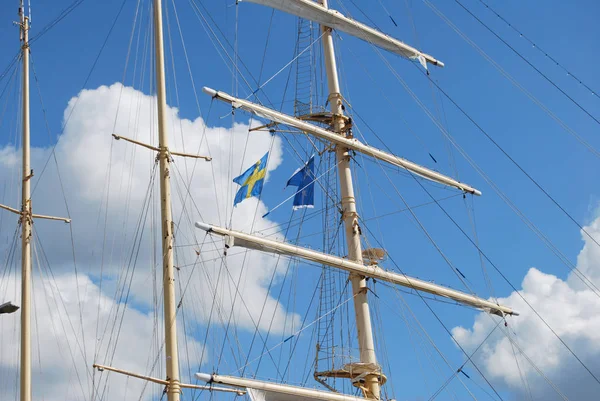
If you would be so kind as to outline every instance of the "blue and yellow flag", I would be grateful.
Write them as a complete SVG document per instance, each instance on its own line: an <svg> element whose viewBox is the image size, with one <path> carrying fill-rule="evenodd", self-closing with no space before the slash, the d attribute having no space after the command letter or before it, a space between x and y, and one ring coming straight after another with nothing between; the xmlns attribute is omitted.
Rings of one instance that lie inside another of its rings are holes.
<svg viewBox="0 0 600 401"><path fill-rule="evenodd" d="M267 171L266 168L268 157L268 151L263 157L241 175L233 179L232 181L242 186L241 187L236 194L234 201L234 206L241 202L245 199L254 196L259 196L262 190L264 180Z"/></svg>

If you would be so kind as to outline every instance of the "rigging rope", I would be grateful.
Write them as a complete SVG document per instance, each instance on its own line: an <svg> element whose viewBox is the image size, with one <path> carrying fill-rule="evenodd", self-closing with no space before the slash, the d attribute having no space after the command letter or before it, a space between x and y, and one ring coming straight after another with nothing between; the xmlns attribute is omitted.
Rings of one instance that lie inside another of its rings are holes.
<svg viewBox="0 0 600 401"><path fill-rule="evenodd" d="M466 42L470 45L487 61L524 94L554 120L559 125L598 158L600 158L600 152L592 145L561 119L534 95L515 79L480 47L465 34L437 8L428 0L422 0L425 4L462 38Z"/></svg>
<svg viewBox="0 0 600 401"><path fill-rule="evenodd" d="M591 88L569 70L560 63L553 57L551 55L541 48L527 36L519 30L512 24L503 17L486 3L481 0L477 0L482 4L502 21L509 27L517 33L518 33L520 37L525 39L530 44L539 51L547 58L559 67L571 77L578 83L586 88L594 96L598 97L598 92Z"/></svg>
<svg viewBox="0 0 600 401"><path fill-rule="evenodd" d="M464 5L458 0L454 1L477 21L491 33L499 40L511 50L521 59L537 72L541 76L574 104L594 121L600 125L600 121L578 102L569 95L553 81L546 75L536 67L526 58L500 36L473 13Z"/></svg>

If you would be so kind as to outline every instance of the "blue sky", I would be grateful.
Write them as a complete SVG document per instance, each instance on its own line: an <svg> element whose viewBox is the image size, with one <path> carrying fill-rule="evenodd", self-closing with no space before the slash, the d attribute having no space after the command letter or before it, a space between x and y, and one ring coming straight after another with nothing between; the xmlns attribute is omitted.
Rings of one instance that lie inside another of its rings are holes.
<svg viewBox="0 0 600 401"><path fill-rule="evenodd" d="M431 77L583 226L597 217L599 160L506 79L419 0L403 2L382 1L399 26L394 26L379 2L356 2L382 30L442 60L447 66L442 69L431 67ZM445 140L371 47L345 35L336 41L344 94L360 117L364 118L385 144L379 142L355 114L354 120L369 143L452 175ZM87 1L32 45L32 55L47 113L50 135L45 130L35 83L32 79L32 146L51 147L60 133L66 103L80 92L122 1L111 0L100 3ZM447 127L454 138L508 196L573 262L583 245L578 228L502 155L447 99L433 101L431 89L420 68L398 57L384 56L430 110L443 106ZM597 72L600 30L597 22L600 6L596 1L500 2L489 0L490 5L593 89L600 89ZM483 196L473 200L482 249L518 289L530 266L565 279L567 269L531 232L457 152L453 151L459 178L483 191ZM434 1L435 6L519 82L596 149L600 148L598 125L549 84L461 9L454 1ZM405 272L460 288L460 283L428 241L404 214L368 225ZM176 4L196 87L209 86L231 92L232 77L187 2ZM476 0L461 1L580 104L599 119L600 98L586 90L487 10ZM483 282L477 252L435 205L417 209L417 215L446 254L463 271L480 295L490 296ZM122 80L135 3L128 0L84 89L92 89ZM259 76L271 12L265 8L242 2L239 6L239 55L254 77ZM361 214L364 219L404 208L382 171L371 162L363 162L355 175L361 195ZM264 61L263 83L292 58L296 27L294 18L276 12ZM171 20L180 103L175 102L172 69L168 66L169 104L179 107L181 117L193 119L199 115L175 25ZM4 2L0 5L1 69L18 50L18 29L11 24L17 18L15 5ZM280 189L299 163L284 152L284 161L265 186L263 201L271 208L291 194ZM235 7L232 2L204 2L231 43L235 33ZM393 379L397 387L406 389L402 399L431 394L416 370L405 369ZM70 1L34 2L32 36L57 15ZM430 201L410 177L393 174L393 181L411 205ZM229 111L199 93L200 106L209 125L229 125L231 118L218 119ZM470 327L474 314L452 307L434 305L450 328L459 325ZM459 197L443 202L449 213L471 234L463 200ZM270 100L279 105L287 75L287 69L264 88ZM455 361L461 360L448 335L438 326L435 330L435 338ZM387 341L396 372L406 367L399 361L406 347ZM407 335L403 325L394 321L388 310L386 330L403 338ZM497 274L491 273L496 294L506 296L512 291ZM429 327L436 327L432 317L418 300L411 303ZM268 217L282 223L289 219L291 202ZM365 17L348 1L343 2L353 16L365 23ZM308 233L318 229L320 221L307 222L302 231ZM447 191L428 186L436 198L448 195ZM248 117L239 112L234 121L247 123ZM408 133L401 116L420 139ZM386 194L369 184L375 182L386 189ZM131 85L131 64L124 84ZM3 133L0 141L4 146L10 138ZM140 89L149 94L148 79ZM240 93L244 98L249 91L240 85ZM320 239L306 244L319 247ZM330 6L343 10L334 0ZM433 165L429 152L439 161Z"/></svg>

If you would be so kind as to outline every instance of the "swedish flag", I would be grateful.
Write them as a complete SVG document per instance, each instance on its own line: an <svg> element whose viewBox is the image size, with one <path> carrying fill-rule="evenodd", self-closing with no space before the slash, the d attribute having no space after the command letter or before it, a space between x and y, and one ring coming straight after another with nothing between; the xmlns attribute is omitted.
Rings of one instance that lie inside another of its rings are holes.
<svg viewBox="0 0 600 401"><path fill-rule="evenodd" d="M254 196L259 196L262 190L264 179L266 175L266 168L268 157L268 151L263 157L241 175L233 179L232 181L242 186L241 187L236 194L234 201L234 206L241 202L245 199Z"/></svg>

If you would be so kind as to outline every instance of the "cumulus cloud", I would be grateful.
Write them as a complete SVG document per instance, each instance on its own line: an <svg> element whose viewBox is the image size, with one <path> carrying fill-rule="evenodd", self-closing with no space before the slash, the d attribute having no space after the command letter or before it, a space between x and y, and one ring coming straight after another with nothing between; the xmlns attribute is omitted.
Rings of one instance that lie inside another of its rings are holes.
<svg viewBox="0 0 600 401"><path fill-rule="evenodd" d="M499 299L500 303L510 305L521 312L521 316L508 320L509 327L492 336L476 355L475 360L493 382L508 386L516 394L515 399L529 399L529 391L534 399L557 400L563 399L509 340L505 333L508 332L527 356L568 399L581 401L596 400L600 384L586 371L517 294L513 292L507 297ZM596 291L586 286L572 273L564 280L553 275L544 273L536 268L531 268L523 279L521 293L555 331L596 376L600 377L600 300ZM577 268L591 280L596 287L600 287L600 247L584 233L582 233L584 245L577 258ZM453 329L453 337L468 349L475 349L495 326L495 322L487 315L479 314L470 330L459 326ZM584 229L600 243L600 217Z"/></svg>
<svg viewBox="0 0 600 401"><path fill-rule="evenodd" d="M87 367L91 363L97 323L102 337L116 324L103 313L120 305L128 298L126 314L118 347L126 352L116 352L114 365L144 373L153 336L162 334L153 333L153 311L157 305L161 316L162 294L151 289L162 280L160 240L160 214L158 191L158 169L154 173L155 152L112 138L113 133L157 146L156 99L132 88L116 84L83 91L70 101L64 113L68 123L54 150L59 164L59 175L53 162L50 148L33 148L32 165L35 170L33 205L36 213L63 215L67 213L61 187L66 195L72 226L79 280L74 280L70 229L62 223L38 220L35 229L59 283L60 291L69 301L68 319L78 323L82 312L83 328L76 325L76 331L83 331L86 338ZM232 211L233 196L238 187L230 180L270 151L268 171L275 169L283 161L280 139L265 132L248 132L248 125L237 123L230 128L208 127L202 118L191 120L180 118L177 108L169 108L167 113L171 150L213 156L213 162L176 157L171 169L175 229L178 301L183 294L183 306L190 310L186 324L197 327L211 319L215 325L225 325L230 319L233 326L253 332L257 328L282 333L300 321L298 315L286 311L284 306L267 292L273 276L275 284L287 266L277 258L254 251L238 252L224 261L219 258L223 250L223 242L215 242L193 227L193 221L200 220L248 231L257 231L273 225L272 221L260 218L268 209L256 198L246 200ZM0 149L0 164L6 167L0 174L5 183L11 183L11 173L19 174L20 152L10 145ZM41 354L41 365L71 377L69 358L52 347L52 352ZM43 348L51 348L62 330L43 338ZM13 234L14 222L5 216L1 223L3 232ZM0 358L0 370L13 369L17 366ZM6 240L1 245L7 255L11 248L10 235L5 234ZM18 190L3 202L18 205ZM38 309L48 301L36 291ZM77 351L76 337L63 338ZM57 317L50 313L44 327L56 321ZM67 383L48 378L50 387ZM140 355L140 361L127 357L131 352ZM118 292L127 286L131 282L131 293ZM40 286L54 285L43 277ZM101 299L101 313L97 316L97 300ZM98 363L107 362L100 353L96 359ZM78 355L77 364L84 363L83 356ZM20 299L16 290L10 296ZM77 298L83 298L79 309ZM199 355L191 365L199 363Z"/></svg>
<svg viewBox="0 0 600 401"><path fill-rule="evenodd" d="M142 380L129 380L124 376L112 374L107 387L107 375L92 371L91 361L97 358L126 370L160 377L160 363L155 364L156 356L162 356L162 332L155 329L162 329L162 318L155 319L152 313L143 313L118 303L100 292L88 277L65 274L52 278L37 279L34 284L32 322L32 378L34 399L55 400L79 400L92 399L92 388L107 399L122 396L124 387L134 397L143 393L147 396L162 389L152 385L148 387ZM16 373L19 368L19 332L18 327L19 313L12 315L3 316L0 330L3 352L0 368L3 372L0 387L3 399L14 399L16 394ZM203 347L194 339L185 344L190 351L182 354L182 366L199 364ZM10 300L19 296L16 289L20 287L20 279L10 275L2 280L2 293ZM109 332L97 338L97 328L109 327ZM109 322L116 320L123 322L113 327Z"/></svg>

